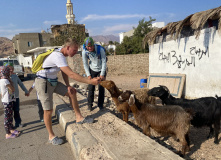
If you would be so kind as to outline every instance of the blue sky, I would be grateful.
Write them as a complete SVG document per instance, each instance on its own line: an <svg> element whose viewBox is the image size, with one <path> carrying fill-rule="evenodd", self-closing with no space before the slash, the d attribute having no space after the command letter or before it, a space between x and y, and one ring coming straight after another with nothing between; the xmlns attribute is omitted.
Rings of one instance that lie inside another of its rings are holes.
<svg viewBox="0 0 221 160"><path fill-rule="evenodd" d="M80 24L85 24L86 28L91 36L100 35L108 35L112 34L118 36L119 33L128 31L137 26L139 21L143 18L147 21L149 20L149 16L156 19L156 22L163 22L167 23L181 20L191 14L221 6L221 0L92 0L70 0L73 4L73 11L75 15L75 20ZM0 0L0 37L6 37L10 39L16 34L20 33L41 32L41 30L48 30L52 24L63 24L67 23L66 17L66 4L67 0Z"/></svg>

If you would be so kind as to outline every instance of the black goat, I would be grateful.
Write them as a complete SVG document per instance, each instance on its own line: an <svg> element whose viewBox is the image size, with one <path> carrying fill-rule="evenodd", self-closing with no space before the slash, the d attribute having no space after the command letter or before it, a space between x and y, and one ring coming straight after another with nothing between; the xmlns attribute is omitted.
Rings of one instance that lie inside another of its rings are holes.
<svg viewBox="0 0 221 160"><path fill-rule="evenodd" d="M216 99L217 98L211 97L204 97L196 99L191 100L182 98L176 98L171 95L167 87L165 86L161 86L159 87L155 87L151 89L148 91L148 95L153 96L159 97L162 101L163 104L172 105L179 105L189 112L190 110L193 114L193 119L191 120L191 124L195 127L209 126L210 130L209 134L207 138L212 138L214 135L214 131L215 129L215 135L214 142L215 144L219 144L219 142L218 137L220 128L221 108L221 102ZM214 129L213 129L212 125L214 125Z"/></svg>
<svg viewBox="0 0 221 160"><path fill-rule="evenodd" d="M215 95L216 99L220 101L221 101L221 97L220 97L217 95Z"/></svg>

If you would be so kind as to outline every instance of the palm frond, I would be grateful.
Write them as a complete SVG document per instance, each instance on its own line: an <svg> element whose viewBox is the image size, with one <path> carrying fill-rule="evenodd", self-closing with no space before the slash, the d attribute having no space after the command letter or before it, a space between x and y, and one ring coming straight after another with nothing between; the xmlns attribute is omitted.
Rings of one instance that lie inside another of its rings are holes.
<svg viewBox="0 0 221 160"><path fill-rule="evenodd" d="M221 13L220 11L219 16L218 28L218 32L221 36Z"/></svg>
<svg viewBox="0 0 221 160"><path fill-rule="evenodd" d="M181 32L183 28L183 26L190 23L190 18L194 15L192 14L190 15L184 19L184 20L179 22L176 27L176 30L175 39L177 39Z"/></svg>
<svg viewBox="0 0 221 160"><path fill-rule="evenodd" d="M147 43L150 45L153 44L156 38L161 32L162 29L160 28L158 28L146 34L144 38L143 39L143 45L142 43L143 47L144 49Z"/></svg>

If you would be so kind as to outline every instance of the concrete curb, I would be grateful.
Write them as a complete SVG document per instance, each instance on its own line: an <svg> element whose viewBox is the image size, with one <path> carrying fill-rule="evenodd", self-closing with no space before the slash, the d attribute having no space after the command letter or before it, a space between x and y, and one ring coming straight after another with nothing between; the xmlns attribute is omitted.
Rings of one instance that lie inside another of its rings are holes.
<svg viewBox="0 0 221 160"><path fill-rule="evenodd" d="M98 128L93 124L81 124L83 125L76 124L74 112L65 102L58 95L54 94L54 113L57 117L61 126L65 133L67 141L70 143L72 150L76 159L94 159L94 157L98 157L101 159L111 159L122 160L135 159L139 160L148 159L152 160L156 159L159 160L170 160L178 160L182 158L174 153L143 134L136 130L131 126L115 116L109 112L104 111L101 115L97 116L96 114L90 115L97 121L94 123L107 123L110 127L107 134L105 128ZM117 147L115 137L117 136L116 133L123 134L122 144L121 142ZM84 116L91 114L85 111L86 105L79 104ZM79 101L83 102L86 98L79 94L77 96ZM130 144L132 140L134 144ZM108 134L111 135L106 136Z"/></svg>

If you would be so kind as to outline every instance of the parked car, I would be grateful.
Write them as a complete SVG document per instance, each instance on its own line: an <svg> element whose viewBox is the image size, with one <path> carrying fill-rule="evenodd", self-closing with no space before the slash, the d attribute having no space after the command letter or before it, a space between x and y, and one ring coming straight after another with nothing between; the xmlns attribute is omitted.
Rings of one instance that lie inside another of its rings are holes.
<svg viewBox="0 0 221 160"><path fill-rule="evenodd" d="M0 59L0 66L4 66L2 65L6 62L9 63L7 62L13 63L14 67L14 73L22 80L24 80L24 67L21 65L19 63L17 59L11 59L4 58Z"/></svg>

